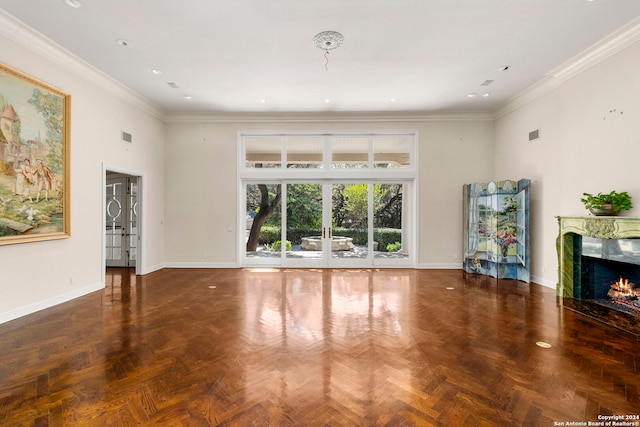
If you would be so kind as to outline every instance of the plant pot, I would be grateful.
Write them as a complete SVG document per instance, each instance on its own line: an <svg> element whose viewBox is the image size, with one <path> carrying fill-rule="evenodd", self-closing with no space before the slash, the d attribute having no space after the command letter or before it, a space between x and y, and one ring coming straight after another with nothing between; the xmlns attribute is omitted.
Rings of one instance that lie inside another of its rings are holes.
<svg viewBox="0 0 640 427"><path fill-rule="evenodd" d="M592 215L599 216L613 216L617 215L619 211L614 210L614 209L611 205L604 204L601 208L597 209L593 208L589 209Z"/></svg>

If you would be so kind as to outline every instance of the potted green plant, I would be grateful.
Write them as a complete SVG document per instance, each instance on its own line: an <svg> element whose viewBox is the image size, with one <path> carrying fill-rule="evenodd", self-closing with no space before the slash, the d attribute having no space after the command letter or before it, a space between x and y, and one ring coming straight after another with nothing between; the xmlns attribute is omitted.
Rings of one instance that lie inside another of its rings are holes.
<svg viewBox="0 0 640 427"><path fill-rule="evenodd" d="M622 210L628 210L632 208L631 197L627 192L616 192L615 190L608 193L599 193L595 195L588 193L583 193L583 197L581 200L585 206L592 214L597 216L608 215L617 215Z"/></svg>

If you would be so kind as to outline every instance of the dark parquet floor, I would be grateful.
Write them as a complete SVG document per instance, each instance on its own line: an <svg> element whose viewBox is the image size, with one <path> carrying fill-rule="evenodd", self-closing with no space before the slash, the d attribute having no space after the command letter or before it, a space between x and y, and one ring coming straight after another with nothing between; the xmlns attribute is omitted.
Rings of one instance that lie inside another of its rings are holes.
<svg viewBox="0 0 640 427"><path fill-rule="evenodd" d="M140 277L125 269L108 270L106 289L31 315L0 325L0 426L443 426L555 426L575 422L596 422L604 416L637 416L640 412L640 346L635 338L558 306L554 290L533 284L466 275L454 270L167 269ZM536 342L549 342L552 348L541 348Z"/></svg>

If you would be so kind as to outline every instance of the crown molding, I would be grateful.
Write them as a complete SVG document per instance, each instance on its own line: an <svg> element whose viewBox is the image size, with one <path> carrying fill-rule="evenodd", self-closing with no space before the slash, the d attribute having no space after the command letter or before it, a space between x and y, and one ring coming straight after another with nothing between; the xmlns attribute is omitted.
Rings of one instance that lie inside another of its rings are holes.
<svg viewBox="0 0 640 427"><path fill-rule="evenodd" d="M316 123L320 122L343 123L381 122L385 123L404 122L437 122L486 121L493 121L495 116L491 112L419 112L411 111L409 112L317 112L297 113L293 112L285 113L219 113L215 112L209 113L168 113L165 117L165 122L170 123Z"/></svg>
<svg viewBox="0 0 640 427"><path fill-rule="evenodd" d="M640 41L640 17L637 17L596 43L547 73L543 79L516 95L495 111L494 119L497 119L518 109L543 95L548 93L555 89L563 82L596 65L624 49Z"/></svg>
<svg viewBox="0 0 640 427"><path fill-rule="evenodd" d="M84 61L72 53L33 29L4 10L0 8L0 34L40 56L46 58L79 77L100 87L124 101L161 120L164 120L165 113L162 109L95 67Z"/></svg>

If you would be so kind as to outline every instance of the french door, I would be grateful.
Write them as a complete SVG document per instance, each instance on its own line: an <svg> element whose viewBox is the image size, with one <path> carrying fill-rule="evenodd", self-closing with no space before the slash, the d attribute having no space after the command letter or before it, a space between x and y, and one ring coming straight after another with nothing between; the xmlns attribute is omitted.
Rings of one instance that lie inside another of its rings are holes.
<svg viewBox="0 0 640 427"><path fill-rule="evenodd" d="M138 186L137 177L109 174L106 181L105 220L105 261L107 267L136 267L136 260L138 233Z"/></svg>
<svg viewBox="0 0 640 427"><path fill-rule="evenodd" d="M400 265L411 265L413 256L409 217L409 197L403 197L412 184L408 182L382 182L355 180L283 180L278 182L264 183L245 182L246 218L246 232L244 265L279 265L293 267L360 267Z"/></svg>

